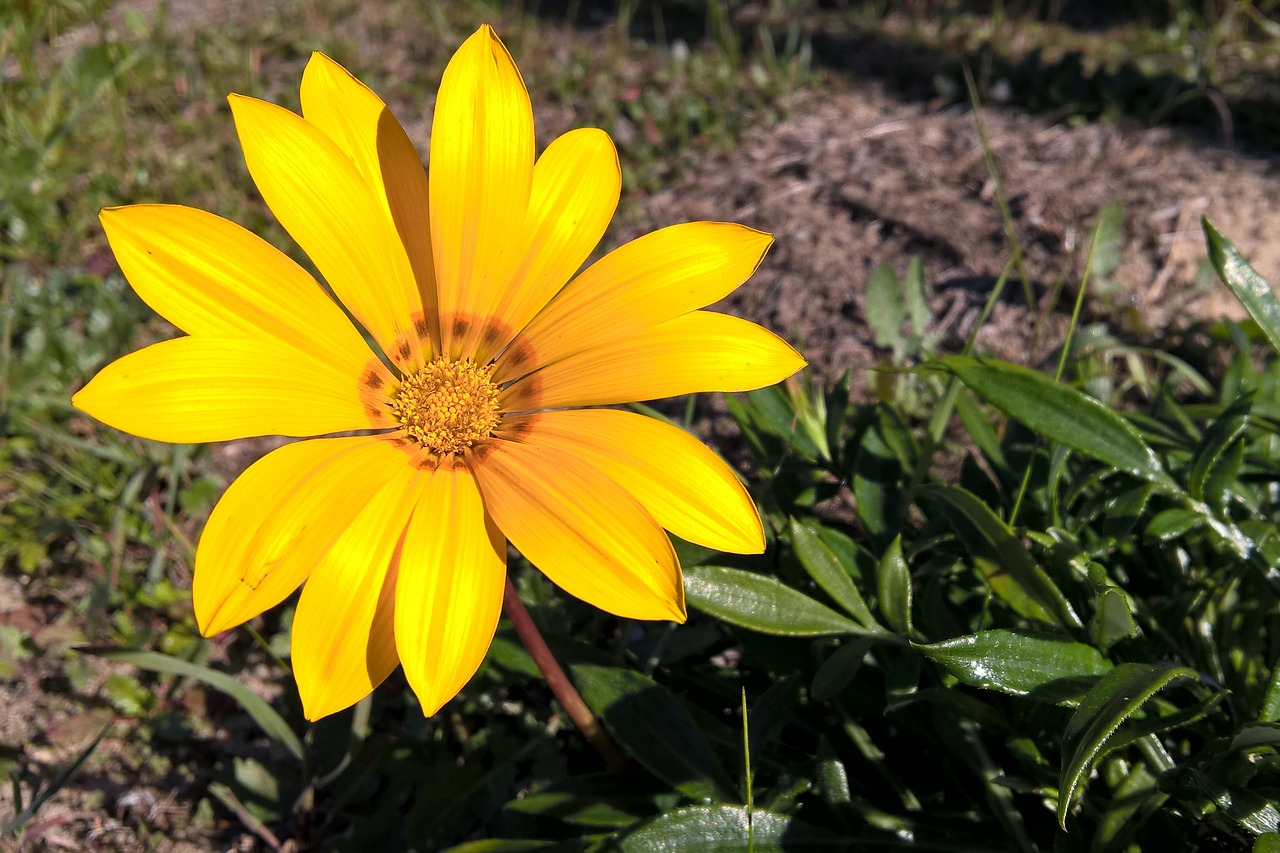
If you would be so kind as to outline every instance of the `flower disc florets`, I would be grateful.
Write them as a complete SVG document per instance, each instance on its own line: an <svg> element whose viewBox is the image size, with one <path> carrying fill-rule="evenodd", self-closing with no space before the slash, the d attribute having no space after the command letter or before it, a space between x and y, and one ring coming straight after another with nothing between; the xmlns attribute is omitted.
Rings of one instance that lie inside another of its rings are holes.
<svg viewBox="0 0 1280 853"><path fill-rule="evenodd" d="M438 358L404 380L391 406L392 413L412 438L431 452L441 455L459 453L481 440L490 436L499 423L499 389L491 380L491 367L478 365L470 359L456 360Z"/></svg>

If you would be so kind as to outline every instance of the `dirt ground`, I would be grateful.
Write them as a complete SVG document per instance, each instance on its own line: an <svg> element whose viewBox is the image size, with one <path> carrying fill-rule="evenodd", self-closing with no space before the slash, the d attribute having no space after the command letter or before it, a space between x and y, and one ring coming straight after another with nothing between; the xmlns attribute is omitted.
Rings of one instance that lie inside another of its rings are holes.
<svg viewBox="0 0 1280 853"><path fill-rule="evenodd" d="M694 180L645 200L654 225L683 219L728 218L774 233L778 242L757 275L731 298L730 307L804 344L806 356L824 378L880 362L862 308L866 279L876 264L889 263L902 275L911 256L922 257L936 328L953 347L971 332L992 285L1010 257L1007 239L971 110L904 101L873 82L830 97L804 96L784 122L752 133L736 151L711 157ZM1125 205L1125 239L1120 265L1110 277L1118 287L1094 307L1096 317L1110 315L1116 336L1143 340L1202 319L1241 315L1225 287L1205 275L1205 247L1199 218L1206 214L1271 281L1280 281L1280 217L1273 212L1280 178L1272 162L1233 154L1162 129L1139 129L1093 124L1074 127L994 108L984 111L984 120L1037 297L1044 300L1068 257L1066 310L1084 266L1094 215L1112 199ZM1031 319L1019 284L1013 283L978 339L978 349L1014 361L1034 361L1059 340L1047 339L1037 352L1029 352Z"/></svg>
<svg viewBox="0 0 1280 853"><path fill-rule="evenodd" d="M641 199L624 188L633 212L609 239L616 244L654 227L692 219L733 220L774 233L777 243L757 275L728 301L727 308L770 326L802 346L818 374L827 379L883 361L865 320L862 296L869 271L885 261L903 272L911 255L922 256L936 329L950 347L968 335L1009 251L972 113L966 108L902 99L876 82L844 81L835 95L798 95L780 124L755 129L732 151L709 155L685 182ZM1237 243L1264 276L1280 282L1280 218L1272 209L1280 193L1280 176L1270 161L1243 157L1164 130L1095 125L1069 126L992 107L984 117L1037 295L1043 298L1061 272L1064 257L1077 255L1068 272L1068 294L1079 275L1093 215L1111 200L1125 205L1126 240L1109 305L1095 305L1095 317L1111 316L1117 335L1140 339L1195 321L1235 312L1224 287L1204 284L1200 216L1206 214ZM169 779L131 766L127 732L121 727L104 742L102 753L120 766L85 775L44 807L27 833L29 849L147 849L152 845L137 828L189 827L200 787L196 780ZM66 685L48 683L34 669L0 681L0 743L29 745L33 763L52 773L95 734L100 716L85 724L83 707L65 700ZM1014 284L979 337L979 349L1012 360L1035 361L1055 343L1051 338L1031 353L1032 313L1023 305L1020 287ZM171 832L156 850L253 849L261 842L224 814L204 831ZM0 577L0 621L30 620L36 629L53 621L53 613L27 613L17 582ZM223 450L223 465L238 469L263 450L262 445L239 445ZM534 112L554 124L571 120L559 107ZM427 122L409 126L422 151Z"/></svg>

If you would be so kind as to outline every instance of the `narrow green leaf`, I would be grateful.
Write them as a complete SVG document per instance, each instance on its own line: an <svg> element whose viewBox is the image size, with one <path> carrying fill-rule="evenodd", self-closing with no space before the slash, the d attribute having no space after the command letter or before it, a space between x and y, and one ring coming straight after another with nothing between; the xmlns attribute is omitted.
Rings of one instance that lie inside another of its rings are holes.
<svg viewBox="0 0 1280 853"><path fill-rule="evenodd" d="M662 781L694 800L727 799L732 786L722 766L684 708L664 687L640 673L628 669L583 664L570 667L573 678L587 704L603 721L623 749Z"/></svg>
<svg viewBox="0 0 1280 853"><path fill-rule="evenodd" d="M1277 352L1280 352L1280 303L1270 285L1243 257L1233 243L1205 218L1201 220L1205 232L1210 261L1221 279L1241 303Z"/></svg>
<svg viewBox="0 0 1280 853"><path fill-rule="evenodd" d="M1091 273L1098 278L1106 278L1118 267L1121 258L1120 254L1124 239L1123 223L1124 217L1124 208L1122 203L1114 199L1100 210L1095 223L1096 235L1092 256Z"/></svg>
<svg viewBox="0 0 1280 853"><path fill-rule="evenodd" d="M969 438L996 469L1007 469L1008 465L997 433L988 419L987 413L968 392L957 394L955 398L955 410Z"/></svg>
<svg viewBox="0 0 1280 853"><path fill-rule="evenodd" d="M1113 587L1102 590L1098 597L1094 616L1090 624L1090 637L1101 648L1105 650L1121 640L1136 637L1139 633L1139 628L1134 618L1128 599L1120 589Z"/></svg>
<svg viewBox="0 0 1280 853"><path fill-rule="evenodd" d="M529 839L484 839L468 842L448 848L442 853L527 853L531 851L545 850L555 846L554 842Z"/></svg>
<svg viewBox="0 0 1280 853"><path fill-rule="evenodd" d="M902 342L902 324L907 311L903 298L903 292L897 276L892 267L887 264L880 264L872 272L867 280L864 307L868 324L873 332L876 345L881 347L899 349Z"/></svg>
<svg viewBox="0 0 1280 853"><path fill-rule="evenodd" d="M866 629L828 607L774 579L747 571L725 567L697 566L685 570L686 599L689 605L732 624L769 634L788 636L814 636L868 633Z"/></svg>
<svg viewBox="0 0 1280 853"><path fill-rule="evenodd" d="M865 601L836 553L821 540L815 531L816 524L812 522L802 524L792 517L790 522L791 540L797 559L817 584L837 603L867 629L878 627Z"/></svg>
<svg viewBox="0 0 1280 853"><path fill-rule="evenodd" d="M846 642L833 652L819 667L815 673L810 688L810 694L815 701L827 701L838 695L854 677L875 641L869 638L855 638Z"/></svg>
<svg viewBox="0 0 1280 853"><path fill-rule="evenodd" d="M915 645L919 651L964 683L1013 695L1028 695L1047 702L1071 704L1086 692L1111 665L1094 647L1060 637L1028 634L1004 630L990 630L937 643Z"/></svg>
<svg viewBox="0 0 1280 853"><path fill-rule="evenodd" d="M1153 484L1144 483L1123 493L1108 502L1102 528L1103 534L1114 541L1121 541L1130 534L1145 511L1148 504L1156 489Z"/></svg>
<svg viewBox="0 0 1280 853"><path fill-rule="evenodd" d="M890 407L882 404L871 409L866 427L859 433L857 446L846 452L846 458L851 460L851 487L854 494L859 518L873 542L873 547L880 547L903 528L904 503L902 486L907 471L911 470L916 451L909 428Z"/></svg>
<svg viewBox="0 0 1280 853"><path fill-rule="evenodd" d="M1059 781L1058 822L1064 829L1068 811L1081 793L1093 764L1103 753L1121 725L1156 693L1178 680L1199 678L1194 670L1183 667L1125 663L1117 666L1105 674L1084 697L1068 724L1063 740L1063 766Z"/></svg>
<svg viewBox="0 0 1280 853"><path fill-rule="evenodd" d="M1206 430L1193 456L1188 479L1188 491L1194 500L1209 502L1205 487L1207 481L1225 463L1230 468L1229 451L1237 444L1248 425L1251 406L1246 398L1237 401L1212 422Z"/></svg>
<svg viewBox="0 0 1280 853"><path fill-rule="evenodd" d="M816 759L817 765L817 779L821 795L828 806L839 807L851 803L852 799L847 770L825 736L819 740Z"/></svg>
<svg viewBox="0 0 1280 853"><path fill-rule="evenodd" d="M1065 627L1080 627L1082 623L1063 594L1034 559L1014 532L974 495L960 488L930 484L920 487L921 496L935 499L973 561L993 591L1016 612L1025 617Z"/></svg>
<svg viewBox="0 0 1280 853"><path fill-rule="evenodd" d="M708 805L682 808L662 815L620 840L617 848L624 853L684 853L689 850L704 853L739 853L750 849L758 853L793 853L815 849L842 849L847 842L837 840L818 829L804 825L789 816L756 808L749 816L744 806Z"/></svg>
<svg viewBox="0 0 1280 853"><path fill-rule="evenodd" d="M10 819L0 824L0 840L16 833L33 819L44 804L62 790L96 750L105 736L112 729L113 721L109 718L90 743L46 785L41 788L24 808L21 803L18 779L16 773L11 778L15 795L11 805L16 814Z"/></svg>
<svg viewBox="0 0 1280 853"><path fill-rule="evenodd" d="M918 254L910 259L902 285L906 314L910 321L912 334L918 339L923 339L924 333L931 315L927 303L927 290L922 259Z"/></svg>
<svg viewBox="0 0 1280 853"><path fill-rule="evenodd" d="M890 544L880 560L878 574L878 590L879 608L890 627L903 636L910 636L912 632L911 615L912 592L910 572L902 552L901 537L899 534Z"/></svg>
<svg viewBox="0 0 1280 853"><path fill-rule="evenodd" d="M1188 532L1204 523L1206 519L1204 515L1193 510L1175 508L1162 511L1153 517L1143 533L1145 541L1166 542L1178 539Z"/></svg>
<svg viewBox="0 0 1280 853"><path fill-rule="evenodd" d="M1140 478L1174 491L1179 488L1164 470L1158 458L1135 427L1103 403L1038 372L1014 364L957 356L938 358L935 363L950 371L977 394L1016 420L1049 439Z"/></svg>
<svg viewBox="0 0 1280 853"><path fill-rule="evenodd" d="M269 704L234 676L158 652L104 647L81 647L80 652L130 664L157 673L194 678L225 693L235 700L269 737L283 746L298 759L302 761L304 753L301 742L292 729Z"/></svg>
<svg viewBox="0 0 1280 853"><path fill-rule="evenodd" d="M1259 722L1270 723L1280 721L1280 661L1275 661L1272 666L1271 674L1258 717Z"/></svg>

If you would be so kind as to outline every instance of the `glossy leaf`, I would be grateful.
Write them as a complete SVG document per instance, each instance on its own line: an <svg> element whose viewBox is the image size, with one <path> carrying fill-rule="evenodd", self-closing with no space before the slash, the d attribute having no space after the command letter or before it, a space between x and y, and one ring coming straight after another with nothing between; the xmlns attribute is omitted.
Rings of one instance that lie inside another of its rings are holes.
<svg viewBox="0 0 1280 853"><path fill-rule="evenodd" d="M772 578L739 569L710 566L689 567L685 573L686 600L688 605L735 625L764 633L787 636L814 636L867 633L866 629L806 595Z"/></svg>
<svg viewBox="0 0 1280 853"><path fill-rule="evenodd" d="M800 563L818 585L837 603L866 628L878 627L868 607L850 575L834 551L815 534L813 523L802 524L792 517L790 524L792 546Z"/></svg>
<svg viewBox="0 0 1280 853"><path fill-rule="evenodd" d="M951 372L976 393L1011 417L1049 439L1140 478L1174 491L1177 486L1135 427L1099 400L1057 382L1042 373L1013 364L951 355L937 360L938 364Z"/></svg>
<svg viewBox="0 0 1280 853"><path fill-rule="evenodd" d="M775 853L824 849L837 849L834 839L815 829L801 824L789 816L756 808L749 816L746 807L724 805L689 806L662 815L621 840L617 848L624 853L683 853L688 850L703 853L739 853L750 848L759 853Z"/></svg>
<svg viewBox="0 0 1280 853"><path fill-rule="evenodd" d="M1204 217L1201 223L1205 232L1210 261L1222 281L1241 303L1271 344L1273 349L1280 354L1280 303L1270 285L1244 258L1233 243Z"/></svg>
<svg viewBox="0 0 1280 853"><path fill-rule="evenodd" d="M1207 428L1194 454L1188 478L1188 491L1193 499L1215 505L1221 505L1225 484L1221 482L1225 472L1228 481L1233 480L1241 462L1235 452L1242 450L1240 443L1241 437L1249 423L1250 406L1247 400L1240 400L1230 407Z"/></svg>
<svg viewBox="0 0 1280 853"><path fill-rule="evenodd" d="M571 667L574 680L588 706L599 716L624 750L659 779L692 799L726 799L731 786L722 766L684 708L664 687L640 673L626 669L583 664Z"/></svg>
<svg viewBox="0 0 1280 853"><path fill-rule="evenodd" d="M1094 647L1059 637L1028 634L1004 630L990 630L931 644L917 644L915 648L964 683L1013 695L1027 695L1049 702L1071 704L1087 691L1111 666Z"/></svg>
<svg viewBox="0 0 1280 853"><path fill-rule="evenodd" d="M927 485L920 488L921 495L935 499L973 561L993 591L1016 612L1024 617L1065 627L1080 627L1082 623L1065 597L1006 524L970 492L955 487L936 485Z"/></svg>
<svg viewBox="0 0 1280 853"><path fill-rule="evenodd" d="M912 589L910 572L902 551L901 536L899 535L889 544L880 560L878 574L878 590L879 608L889 626L903 636L910 636L912 632L911 615Z"/></svg>
<svg viewBox="0 0 1280 853"><path fill-rule="evenodd" d="M1126 663L1117 666L1103 676L1084 697L1068 724L1063 740L1064 760L1059 782L1058 819L1064 830L1067 813L1081 792L1094 763L1104 751L1122 724L1156 693L1178 680L1198 678L1198 673L1186 667Z"/></svg>

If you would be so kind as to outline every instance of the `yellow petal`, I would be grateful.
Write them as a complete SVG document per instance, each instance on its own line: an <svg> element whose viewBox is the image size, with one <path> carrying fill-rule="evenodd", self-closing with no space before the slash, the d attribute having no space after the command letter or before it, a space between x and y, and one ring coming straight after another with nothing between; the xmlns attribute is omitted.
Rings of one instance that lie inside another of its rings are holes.
<svg viewBox="0 0 1280 853"><path fill-rule="evenodd" d="M350 157L366 181L373 187L388 213L403 244L415 277L420 305L415 305L412 292L401 296L419 314L425 309L425 319L430 326L436 326L434 269L429 221L427 175L412 142L390 110L376 94L328 56L315 51L305 69L301 87L301 102L304 118L321 130Z"/></svg>
<svg viewBox="0 0 1280 853"><path fill-rule="evenodd" d="M501 613L506 561L506 541L487 514L472 472L465 465L444 463L434 471L407 530L399 566L395 597L395 642L405 673L427 716L435 713L466 684L482 663L493 637Z"/></svg>
<svg viewBox="0 0 1280 853"><path fill-rule="evenodd" d="M512 285L512 275L525 249L519 237L525 222L533 170L534 143L532 110L524 83L508 51L490 27L485 24L458 49L445 70L435 106L430 149L430 213L443 351L457 358L471 354L462 350L463 341L485 335L474 327L483 324L505 290Z"/></svg>
<svg viewBox="0 0 1280 853"><path fill-rule="evenodd" d="M302 352L264 338L182 337L152 345L107 364L72 400L72 404L110 426L142 437L165 442L206 442L266 435L312 436L343 431L395 426L384 409L372 403L386 397L392 387L379 378L373 356L363 384L360 375L342 372Z"/></svg>
<svg viewBox="0 0 1280 853"><path fill-rule="evenodd" d="M371 437L344 437L299 442L281 447L254 463L231 484L214 508L200 538L196 556L193 589L195 614L202 633L210 637L252 618L281 602L306 579L312 569L360 510L387 481L409 466L406 456L387 441Z"/></svg>
<svg viewBox="0 0 1280 853"><path fill-rule="evenodd" d="M486 362L503 349L574 275L601 239L616 208L621 187L621 173L614 143L604 131L592 127L568 132L551 143L535 163L528 216L524 229L527 244L510 288L504 292L494 314L499 334L490 340L472 338L468 345L475 349L478 361Z"/></svg>
<svg viewBox="0 0 1280 853"><path fill-rule="evenodd" d="M395 588L401 541L427 479L423 472L404 463L362 507L350 525L339 536L312 571L303 588L292 626L292 663L306 718L312 721L347 708L368 694L398 665L394 634Z"/></svg>
<svg viewBox="0 0 1280 853"><path fill-rule="evenodd" d="M104 209L99 216L117 261L133 288L146 303L181 330L192 335L268 337L307 352L332 366L357 372L374 355L342 311L307 272L280 251L238 225L202 210L172 205L139 205Z"/></svg>
<svg viewBox="0 0 1280 853"><path fill-rule="evenodd" d="M731 223L696 222L668 227L639 238L609 253L582 273L553 299L498 359L495 379L504 382L580 351L600 346L719 300L742 284L756 269L773 239L767 234Z"/></svg>
<svg viewBox="0 0 1280 853"><path fill-rule="evenodd" d="M536 448L550 447L572 455L604 472L640 502L659 524L684 539L717 550L743 554L764 552L765 540L758 510L733 471L715 454L685 431L637 413L608 409L591 409L548 412L505 419L502 432L514 431L522 442Z"/></svg>
<svg viewBox="0 0 1280 853"><path fill-rule="evenodd" d="M282 107L234 94L229 99L249 172L268 207L311 259L340 300L394 362L404 370L414 370L423 363L419 333L414 318L421 322L421 302L407 256L382 202L362 176L351 158L318 127Z"/></svg>
<svg viewBox="0 0 1280 853"><path fill-rule="evenodd" d="M582 460L557 449L534 447L498 438L467 454L480 485L486 508L508 539L528 560L565 591L604 610L626 618L685 621L686 616L681 569L669 540L646 510L610 478Z"/></svg>
<svg viewBox="0 0 1280 853"><path fill-rule="evenodd" d="M615 404L707 391L745 391L773 384L795 373L805 365L804 359L782 339L758 325L736 317L705 311L695 311L619 340L610 341L558 361L513 384L503 392L502 407L509 411Z"/></svg>

